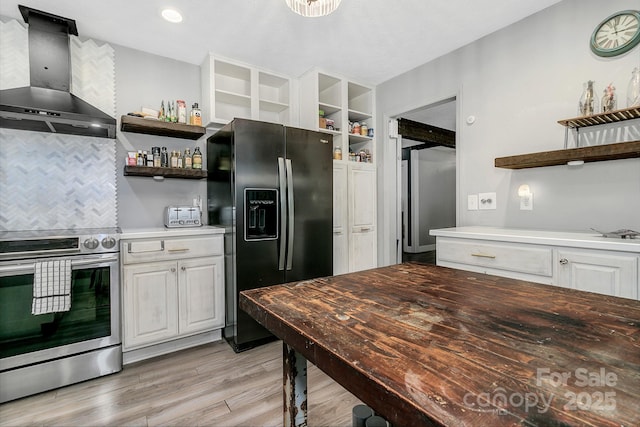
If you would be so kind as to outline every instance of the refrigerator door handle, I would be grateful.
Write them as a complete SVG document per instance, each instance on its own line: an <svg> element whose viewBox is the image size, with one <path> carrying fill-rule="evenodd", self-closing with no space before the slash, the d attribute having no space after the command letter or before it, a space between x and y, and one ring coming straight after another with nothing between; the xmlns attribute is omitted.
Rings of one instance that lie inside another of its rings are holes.
<svg viewBox="0 0 640 427"><path fill-rule="evenodd" d="M280 193L280 245L278 261L279 265L279 270L284 270L285 264L286 241L285 241L287 218L285 206L286 206L286 194L287 190L286 181L285 162L284 158L280 157L278 159L278 169Z"/></svg>
<svg viewBox="0 0 640 427"><path fill-rule="evenodd" d="M287 206L288 214L288 233L287 256L287 263L286 267L288 271L292 269L293 246L294 242L294 190L293 183L292 162L290 159L286 159L287 181L287 196L288 202Z"/></svg>

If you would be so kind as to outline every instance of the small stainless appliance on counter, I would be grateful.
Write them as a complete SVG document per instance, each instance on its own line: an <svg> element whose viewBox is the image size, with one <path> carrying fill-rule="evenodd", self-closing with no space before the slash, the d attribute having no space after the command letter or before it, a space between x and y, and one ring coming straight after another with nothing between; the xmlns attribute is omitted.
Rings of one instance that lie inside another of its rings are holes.
<svg viewBox="0 0 640 427"><path fill-rule="evenodd" d="M169 228L180 227L198 227L202 225L201 216L201 210L199 206L169 206L165 208L164 223L165 227Z"/></svg>
<svg viewBox="0 0 640 427"><path fill-rule="evenodd" d="M0 403L116 372L122 370L122 352L120 328L119 228L91 229L0 232Z"/></svg>

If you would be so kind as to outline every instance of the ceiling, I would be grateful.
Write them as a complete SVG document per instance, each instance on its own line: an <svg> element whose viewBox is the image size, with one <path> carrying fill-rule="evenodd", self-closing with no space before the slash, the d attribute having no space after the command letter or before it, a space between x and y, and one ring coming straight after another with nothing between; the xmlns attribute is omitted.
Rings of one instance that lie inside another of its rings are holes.
<svg viewBox="0 0 640 427"><path fill-rule="evenodd" d="M454 50L497 30L507 26L560 1L556 0L406 0L399 1L371 0L345 0L333 14L320 18L304 18L290 11L283 0L55 0L1 0L0 15L22 20L18 8L21 4L75 20L80 36L100 40L199 65L209 52L294 77L314 67L367 84L375 85ZM160 18L160 10L167 5L177 9L185 16L182 24L171 24Z"/></svg>

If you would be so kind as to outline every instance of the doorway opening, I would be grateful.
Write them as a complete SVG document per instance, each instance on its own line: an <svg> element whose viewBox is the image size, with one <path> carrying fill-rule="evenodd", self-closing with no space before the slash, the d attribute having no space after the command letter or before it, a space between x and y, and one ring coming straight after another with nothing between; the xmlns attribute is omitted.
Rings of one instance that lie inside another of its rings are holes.
<svg viewBox="0 0 640 427"><path fill-rule="evenodd" d="M413 261L436 264L436 252L435 237L428 235L431 229L456 226L456 97L448 99L403 113L397 116L399 141L401 153L401 180L400 215L402 239L402 262Z"/></svg>

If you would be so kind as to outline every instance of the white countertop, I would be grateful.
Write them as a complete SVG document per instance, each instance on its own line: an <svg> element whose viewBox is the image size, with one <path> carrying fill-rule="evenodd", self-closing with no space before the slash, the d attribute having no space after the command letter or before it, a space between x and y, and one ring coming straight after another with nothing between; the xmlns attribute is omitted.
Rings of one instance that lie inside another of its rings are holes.
<svg viewBox="0 0 640 427"><path fill-rule="evenodd" d="M164 227L137 228L127 229L122 229L121 237L120 238L124 240L129 239L158 238L164 238L188 236L197 236L221 234L225 234L225 229L221 227L211 226L202 226L200 227L168 228Z"/></svg>
<svg viewBox="0 0 640 427"><path fill-rule="evenodd" d="M594 249L640 253L640 238L626 239L606 238L595 232L569 232L505 228L478 226L465 226L430 230L430 235L434 236L451 237L509 242L537 244Z"/></svg>

